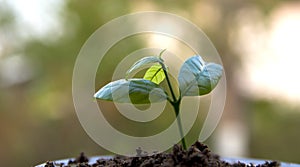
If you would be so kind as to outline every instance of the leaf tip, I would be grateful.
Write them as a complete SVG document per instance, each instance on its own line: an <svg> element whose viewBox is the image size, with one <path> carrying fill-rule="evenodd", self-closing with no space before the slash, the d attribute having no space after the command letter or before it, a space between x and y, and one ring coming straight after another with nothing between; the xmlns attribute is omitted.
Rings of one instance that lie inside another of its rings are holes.
<svg viewBox="0 0 300 167"><path fill-rule="evenodd" d="M95 93L93 97L93 102L96 102L97 100L96 96L95 98Z"/></svg>
<svg viewBox="0 0 300 167"><path fill-rule="evenodd" d="M94 99L97 99L97 91L93 96Z"/></svg>

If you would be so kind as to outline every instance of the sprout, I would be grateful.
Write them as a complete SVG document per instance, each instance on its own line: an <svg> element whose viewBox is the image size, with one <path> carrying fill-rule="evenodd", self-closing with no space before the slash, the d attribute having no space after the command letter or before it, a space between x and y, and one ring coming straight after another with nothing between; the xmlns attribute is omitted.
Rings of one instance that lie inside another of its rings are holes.
<svg viewBox="0 0 300 167"><path fill-rule="evenodd" d="M150 102L149 97L151 92L151 103L167 100L172 105L177 118L177 122L183 148L186 149L186 145L182 127L181 119L179 114L181 101L184 96L201 96L210 93L217 85L223 73L223 69L221 65L213 63L207 63L198 55L191 57L184 62L180 69L178 77L179 89L179 96L176 97L173 85L171 83L166 65L161 57L165 49L157 56L151 56L142 58L132 65L130 69L127 72L125 78L127 79L122 79L108 83L97 92L95 93L94 97L98 99L117 102L120 103L145 104L149 104ZM129 78L133 73L150 65L143 78ZM166 90L159 85L166 79L169 90Z"/></svg>

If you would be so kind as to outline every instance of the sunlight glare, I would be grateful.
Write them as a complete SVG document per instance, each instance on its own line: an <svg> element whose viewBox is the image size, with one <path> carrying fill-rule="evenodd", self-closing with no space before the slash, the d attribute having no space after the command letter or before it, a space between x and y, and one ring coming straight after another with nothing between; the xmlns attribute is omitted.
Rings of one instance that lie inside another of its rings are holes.
<svg viewBox="0 0 300 167"><path fill-rule="evenodd" d="M61 28L58 15L61 8L63 4L63 1L55 0L42 1L36 0L23 1L21 0L10 0L12 1L8 1L8 3L16 13L16 18L17 22L21 28L18 30L25 36L31 35L38 36L42 36L46 34L55 30L56 34L59 32L60 28Z"/></svg>
<svg viewBox="0 0 300 167"><path fill-rule="evenodd" d="M248 86L245 90L252 95L267 98L273 98L284 99L293 102L300 102L300 78L298 72L300 72L300 50L299 46L300 40L300 4L298 5L286 5L274 11L271 16L270 27L266 27L265 31L256 29L257 24L257 20L252 24L246 26L249 31L245 31L241 34L247 33L247 35L242 35L243 39L240 40L244 49L240 50L245 66L244 72L247 74L248 78L246 80L244 76L239 80L243 80L243 84Z"/></svg>

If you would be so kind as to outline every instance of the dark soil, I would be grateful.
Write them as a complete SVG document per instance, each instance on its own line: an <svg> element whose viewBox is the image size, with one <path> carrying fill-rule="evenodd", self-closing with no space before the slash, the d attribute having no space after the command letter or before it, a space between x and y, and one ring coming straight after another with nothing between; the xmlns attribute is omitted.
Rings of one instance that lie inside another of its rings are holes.
<svg viewBox="0 0 300 167"><path fill-rule="evenodd" d="M225 161L221 160L219 156L211 152L207 146L199 142L197 142L188 149L184 151L180 145L174 145L171 153L164 152L147 156L141 156L131 157L117 156L111 159L99 159L96 163L92 164L88 164L88 159L82 152L79 157L74 160L70 160L68 164L56 164L52 162L47 162L45 167L102 167L106 166L111 167L158 167L162 166L165 167L279 167L280 163L276 161L269 162L267 161L261 165L245 164L240 162L232 164ZM137 149L138 156L141 154L139 149Z"/></svg>

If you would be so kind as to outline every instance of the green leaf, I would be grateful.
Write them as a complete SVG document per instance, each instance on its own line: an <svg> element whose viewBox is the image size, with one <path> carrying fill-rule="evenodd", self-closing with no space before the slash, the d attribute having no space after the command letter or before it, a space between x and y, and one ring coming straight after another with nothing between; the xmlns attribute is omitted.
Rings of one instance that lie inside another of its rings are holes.
<svg viewBox="0 0 300 167"><path fill-rule="evenodd" d="M213 63L208 63L206 64L203 59L199 56L194 56L185 61L180 70L178 78L179 86L181 92L181 96L195 96L204 95L210 93L216 86L221 78L223 69L221 65Z"/></svg>
<svg viewBox="0 0 300 167"><path fill-rule="evenodd" d="M131 67L126 73L126 79L128 78L130 74L131 74L139 69L146 67L154 63L163 63L163 60L160 58L156 56L148 56L150 57L145 57L139 60L131 66Z"/></svg>
<svg viewBox="0 0 300 167"><path fill-rule="evenodd" d="M122 79L112 82L111 82L100 89L94 96L95 98L110 101L121 103L145 104L147 104L155 102L160 102L167 99L167 96L163 89L158 85L148 80L142 79L130 79L128 80Z"/></svg>
<svg viewBox="0 0 300 167"><path fill-rule="evenodd" d="M143 78L147 80L149 80L157 84L160 84L165 78L166 77L162 67L160 64L155 64L149 68L146 72Z"/></svg>

